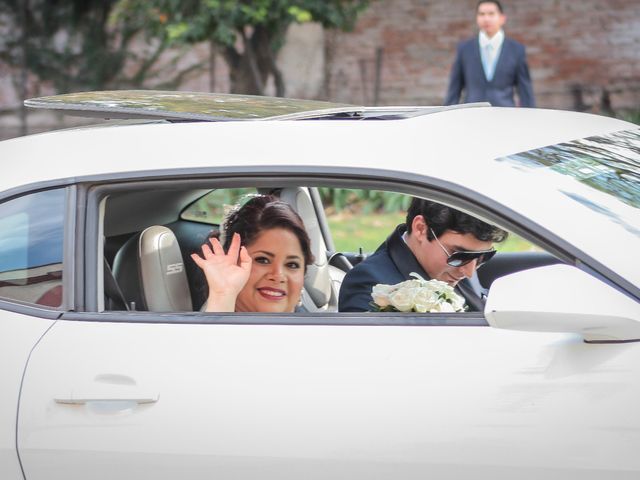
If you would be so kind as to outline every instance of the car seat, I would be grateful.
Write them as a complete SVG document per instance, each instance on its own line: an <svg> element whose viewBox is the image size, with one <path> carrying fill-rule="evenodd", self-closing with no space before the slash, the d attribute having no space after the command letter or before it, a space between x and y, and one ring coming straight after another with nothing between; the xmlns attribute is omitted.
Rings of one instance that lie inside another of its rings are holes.
<svg viewBox="0 0 640 480"><path fill-rule="evenodd" d="M283 188L278 191L279 198L290 205L302 219L311 242L311 249L315 262L307 267L302 298L303 307L308 311L337 311L337 300L339 288L344 275L343 271L329 265L326 244L319 224L317 215L309 193L306 189L299 187Z"/></svg>
<svg viewBox="0 0 640 480"><path fill-rule="evenodd" d="M117 253L113 263L113 275L124 296L125 300L132 310L145 310L159 312L193 311L192 302L183 260L178 242L174 234L169 228L162 226L151 226L127 240Z"/></svg>

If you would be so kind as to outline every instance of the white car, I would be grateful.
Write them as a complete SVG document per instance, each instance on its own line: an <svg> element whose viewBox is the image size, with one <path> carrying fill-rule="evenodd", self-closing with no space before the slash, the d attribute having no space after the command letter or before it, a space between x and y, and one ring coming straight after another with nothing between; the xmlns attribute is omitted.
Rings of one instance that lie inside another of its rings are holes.
<svg viewBox="0 0 640 480"><path fill-rule="evenodd" d="M93 92L30 100L26 104L121 121L29 136L0 142L0 352L0 479L7 479L422 479L639 479L640 475L640 127L617 119L562 111L498 108L482 104L453 107L398 107L372 108L268 98L158 92ZM344 273L363 256L355 252L336 252L317 187L381 190L434 199L525 237L542 251L498 255L477 272L489 292L485 312L443 313L338 313L336 299ZM305 283L305 311L291 314L200 313L202 280L188 257L219 224L224 204L238 191L275 191L299 210L310 233L316 261Z"/></svg>

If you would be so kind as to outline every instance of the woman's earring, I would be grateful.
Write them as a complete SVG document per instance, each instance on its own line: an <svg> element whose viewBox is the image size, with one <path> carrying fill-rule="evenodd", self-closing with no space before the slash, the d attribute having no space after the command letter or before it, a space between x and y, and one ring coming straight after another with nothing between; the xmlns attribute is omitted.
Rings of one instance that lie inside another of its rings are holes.
<svg viewBox="0 0 640 480"><path fill-rule="evenodd" d="M297 303L297 307L302 307L303 303L302 301L302 297L300 297Z"/></svg>

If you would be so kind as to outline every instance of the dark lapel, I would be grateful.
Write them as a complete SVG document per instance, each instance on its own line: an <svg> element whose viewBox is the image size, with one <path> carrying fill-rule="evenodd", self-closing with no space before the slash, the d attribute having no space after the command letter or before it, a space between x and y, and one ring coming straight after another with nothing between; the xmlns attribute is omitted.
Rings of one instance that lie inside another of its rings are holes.
<svg viewBox="0 0 640 480"><path fill-rule="evenodd" d="M405 279L410 279L409 273L415 272L425 279L431 279L424 270L402 238L402 236L406 229L405 225L399 225L391 235L387 238L387 246L389 254L396 267Z"/></svg>
<svg viewBox="0 0 640 480"><path fill-rule="evenodd" d="M496 79L501 71L502 66L504 63L503 59L510 54L509 50L511 45L506 36L505 35L503 42L498 58L497 58L492 81Z"/></svg>
<svg viewBox="0 0 640 480"><path fill-rule="evenodd" d="M479 72L481 77L485 83L487 82L485 73L482 62L479 39L477 34L473 43L472 55L472 59L475 64Z"/></svg>

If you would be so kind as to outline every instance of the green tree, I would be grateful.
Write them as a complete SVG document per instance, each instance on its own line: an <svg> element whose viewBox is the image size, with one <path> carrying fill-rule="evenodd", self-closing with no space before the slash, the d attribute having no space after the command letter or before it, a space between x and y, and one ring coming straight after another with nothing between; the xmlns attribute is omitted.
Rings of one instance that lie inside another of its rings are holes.
<svg viewBox="0 0 640 480"><path fill-rule="evenodd" d="M204 68L199 62L179 69L174 66L182 55L178 50L158 68L160 56L169 49L169 39L159 39L151 43L144 49L132 48L133 41L144 31L141 17L119 18L117 25L113 20L114 7L118 4L118 0L0 0L0 62L12 76L15 89L23 101L30 96L38 93L33 88L29 92L29 85L36 86L41 82L50 82L58 93L77 91L128 88L139 88L151 78L161 79L162 83L157 83L154 88L175 88L188 73ZM22 107L20 113L22 134L26 134L27 128L26 108Z"/></svg>
<svg viewBox="0 0 640 480"><path fill-rule="evenodd" d="M83 90L95 90L109 88L138 88L151 76L163 77L163 83L177 85L187 72L170 67L166 69L172 76L162 74L152 69L162 53L168 49L168 41L157 41L148 49L132 49L132 43L143 29L142 19L136 17L120 18L116 25L113 20L114 7L118 4L118 0L0 0L0 60L9 66L27 71L42 81L50 81L59 93Z"/></svg>
<svg viewBox="0 0 640 480"><path fill-rule="evenodd" d="M144 24L149 37L175 45L190 45L205 41L218 48L229 67L232 93L262 94L267 81L272 75L278 96L285 96L285 85L283 76L276 63L277 55L284 43L287 30L292 23L315 22L321 23L325 28L336 28L347 30L353 28L357 15L369 4L369 0L164 0L119 0L117 18L130 20L135 17L137 24Z"/></svg>

